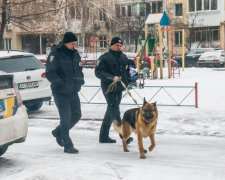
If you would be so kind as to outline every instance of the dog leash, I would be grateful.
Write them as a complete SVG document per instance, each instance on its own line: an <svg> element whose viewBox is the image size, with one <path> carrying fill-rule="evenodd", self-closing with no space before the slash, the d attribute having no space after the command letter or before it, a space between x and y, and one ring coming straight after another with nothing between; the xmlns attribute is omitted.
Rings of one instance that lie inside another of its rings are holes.
<svg viewBox="0 0 225 180"><path fill-rule="evenodd" d="M113 82L109 85L107 89L106 94L108 94L108 93L113 91L116 90L117 86L117 82L120 82L126 91L127 93L132 99L136 105L140 108L140 107L137 102L133 97L128 89L121 79L121 77L119 77L118 81L114 82Z"/></svg>

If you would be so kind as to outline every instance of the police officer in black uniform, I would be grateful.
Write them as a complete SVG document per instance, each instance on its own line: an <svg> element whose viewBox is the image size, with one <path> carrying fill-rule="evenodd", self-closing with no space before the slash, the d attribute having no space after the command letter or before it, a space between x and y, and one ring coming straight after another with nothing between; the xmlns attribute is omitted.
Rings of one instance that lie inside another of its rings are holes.
<svg viewBox="0 0 225 180"><path fill-rule="evenodd" d="M82 70L81 58L78 52L75 48L77 43L77 38L74 33L70 32L66 32L64 35L63 41L57 46L53 49L48 57L46 65L46 75L47 79L51 82L51 87L54 98L60 117L60 125L57 126L55 130L52 131L52 135L56 138L56 140L59 145L64 147L64 153L70 153L75 154L79 152L78 150L74 148L72 141L69 134L69 130L80 120L81 116L80 100L78 94L81 88L84 83L84 76Z"/></svg>
<svg viewBox="0 0 225 180"><path fill-rule="evenodd" d="M124 88L119 80L121 77L121 79L126 86L129 84L130 80L129 66L130 62L126 56L121 52L122 44L122 40L118 37L114 37L111 42L110 46L110 50L101 56L100 57L97 64L95 71L95 75L101 80L101 87L107 103L107 110L104 117L101 127L100 131L99 140L100 143L116 143L116 140L110 138L109 135L110 126L111 126L113 120L117 120L119 126L121 123L120 111L119 107L121 100L122 96L122 92ZM107 92L107 90L109 86L112 82L118 82L116 83L117 85L115 90L111 92ZM131 138L127 140L127 143L129 143L134 139L132 138Z"/></svg>

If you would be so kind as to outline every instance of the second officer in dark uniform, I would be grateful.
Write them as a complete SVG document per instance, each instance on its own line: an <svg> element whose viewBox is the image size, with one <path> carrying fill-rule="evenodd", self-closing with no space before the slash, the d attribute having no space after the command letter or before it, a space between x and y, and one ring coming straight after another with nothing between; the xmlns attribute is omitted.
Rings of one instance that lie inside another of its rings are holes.
<svg viewBox="0 0 225 180"><path fill-rule="evenodd" d="M122 40L118 37L114 37L111 42L109 51L101 56L100 57L97 64L95 71L95 75L101 80L101 84L102 90L106 100L108 106L101 126L99 138L99 142L102 143L114 143L117 141L115 140L110 138L109 135L109 131L113 120L117 120L119 125L121 122L120 111L119 106L121 101L122 95L122 91L125 89L119 81L120 78L126 86L127 86L130 81L130 75L129 70L130 60L123 54L121 50L122 46ZM117 87L114 91L110 92L106 92L109 86L112 82L117 82ZM127 143L131 142L133 138L127 139Z"/></svg>
<svg viewBox="0 0 225 180"><path fill-rule="evenodd" d="M56 140L59 145L64 147L64 153L78 153L78 150L74 146L69 134L70 129L79 121L81 117L81 113L80 100L78 94L81 88L84 83L84 76L82 71L81 60L80 56L78 52L75 48L77 43L77 38L74 33L70 32L66 32L62 42L52 50L47 60L46 67L46 75L47 79L51 82L51 87L54 98L60 117L60 123L52 133Z"/></svg>

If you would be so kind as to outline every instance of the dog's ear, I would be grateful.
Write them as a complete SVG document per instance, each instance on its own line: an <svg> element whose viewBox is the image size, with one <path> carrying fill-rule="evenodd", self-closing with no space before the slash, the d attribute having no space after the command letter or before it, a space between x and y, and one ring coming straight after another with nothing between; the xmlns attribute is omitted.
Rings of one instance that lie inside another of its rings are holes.
<svg viewBox="0 0 225 180"><path fill-rule="evenodd" d="M143 105L144 107L146 103L147 105L147 102L144 96L144 100Z"/></svg>
<svg viewBox="0 0 225 180"><path fill-rule="evenodd" d="M156 103L158 102L154 101L156 102L152 103L154 107L156 107Z"/></svg>

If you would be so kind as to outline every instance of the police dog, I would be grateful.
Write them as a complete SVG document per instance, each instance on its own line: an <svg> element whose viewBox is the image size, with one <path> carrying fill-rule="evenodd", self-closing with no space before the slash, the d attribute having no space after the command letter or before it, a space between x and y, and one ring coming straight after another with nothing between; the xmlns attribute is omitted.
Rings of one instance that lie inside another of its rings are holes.
<svg viewBox="0 0 225 180"><path fill-rule="evenodd" d="M117 126L117 121L113 121L113 125L115 130L121 135L122 135L123 148L125 152L129 152L128 147L127 149L126 141L130 136L132 132L136 132L138 141L140 156L140 158L146 158L145 154L148 151L144 149L143 144L143 138L149 137L151 141L151 146L149 147L149 151L152 151L156 144L155 143L155 136L157 123L158 113L157 109L156 102L152 103L147 103L144 97L144 102L142 107L140 108L135 108L127 110L124 114L122 121L121 126Z"/></svg>

